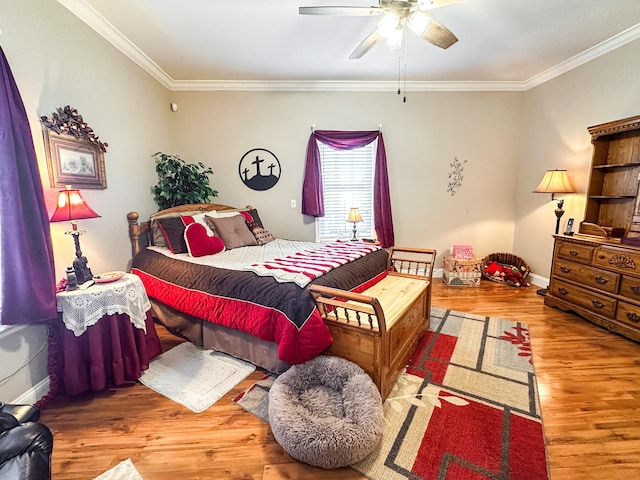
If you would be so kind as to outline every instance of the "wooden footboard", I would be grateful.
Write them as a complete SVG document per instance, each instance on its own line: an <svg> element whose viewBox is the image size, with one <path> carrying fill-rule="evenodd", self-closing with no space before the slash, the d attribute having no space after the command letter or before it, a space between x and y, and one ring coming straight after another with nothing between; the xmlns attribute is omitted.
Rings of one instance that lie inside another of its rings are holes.
<svg viewBox="0 0 640 480"><path fill-rule="evenodd" d="M309 289L313 295L317 306L332 334L335 341L326 353L347 359L361 366L372 378L380 391L382 398L386 398L393 387L398 375L405 366L421 335L429 326L432 272L436 254L436 250L402 247L393 247L389 259L388 274L384 279L360 294L312 284Z"/></svg>

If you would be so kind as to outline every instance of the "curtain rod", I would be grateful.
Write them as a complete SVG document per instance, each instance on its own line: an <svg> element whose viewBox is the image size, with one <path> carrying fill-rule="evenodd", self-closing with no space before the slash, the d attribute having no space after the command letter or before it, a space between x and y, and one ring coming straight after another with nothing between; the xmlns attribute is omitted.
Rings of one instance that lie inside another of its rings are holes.
<svg viewBox="0 0 640 480"><path fill-rule="evenodd" d="M310 129L312 133L315 131L315 124L311 125ZM379 124L379 132L383 131L382 130L383 125L381 124Z"/></svg>

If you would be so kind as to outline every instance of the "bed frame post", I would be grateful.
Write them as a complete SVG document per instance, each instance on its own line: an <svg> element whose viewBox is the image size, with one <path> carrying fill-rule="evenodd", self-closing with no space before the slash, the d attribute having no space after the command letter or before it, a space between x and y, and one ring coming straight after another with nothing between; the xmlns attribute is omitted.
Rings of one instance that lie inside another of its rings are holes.
<svg viewBox="0 0 640 480"><path fill-rule="evenodd" d="M140 242L140 236L142 232L142 229L138 223L139 216L139 212L132 211L127 214L127 218L129 226L129 235L131 244L132 252L132 257L136 255L141 249Z"/></svg>

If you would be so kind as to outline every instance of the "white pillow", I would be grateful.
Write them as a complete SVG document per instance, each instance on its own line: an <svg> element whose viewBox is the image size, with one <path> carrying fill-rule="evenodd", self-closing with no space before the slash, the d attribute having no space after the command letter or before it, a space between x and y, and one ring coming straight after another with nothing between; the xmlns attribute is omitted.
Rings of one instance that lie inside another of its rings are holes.
<svg viewBox="0 0 640 480"><path fill-rule="evenodd" d="M195 222L203 225L205 228L209 236L214 236L215 234L214 232L205 221L205 215L208 214L212 213L210 212L205 213L200 213L191 215Z"/></svg>
<svg viewBox="0 0 640 480"><path fill-rule="evenodd" d="M237 215L241 215L239 211L221 211L213 210L205 213L208 215L214 218L225 218L232 217Z"/></svg>

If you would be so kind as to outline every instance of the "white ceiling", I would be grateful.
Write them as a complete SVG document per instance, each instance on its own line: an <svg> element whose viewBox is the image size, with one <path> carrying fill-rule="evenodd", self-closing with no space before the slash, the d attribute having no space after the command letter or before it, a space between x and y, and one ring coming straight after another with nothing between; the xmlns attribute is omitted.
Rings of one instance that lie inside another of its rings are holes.
<svg viewBox="0 0 640 480"><path fill-rule="evenodd" d="M398 81L399 69L398 52L389 50L381 42L359 60L348 60L350 53L375 27L379 17L347 17L298 15L298 6L338 5L361 6L378 5L376 0L57 0L169 88L175 90L232 89L321 89L330 90L387 89ZM411 35L407 44L406 81L413 89L459 89L522 90L527 89L640 37L640 0L464 0L430 11L431 15L455 34L460 40L445 51Z"/></svg>

